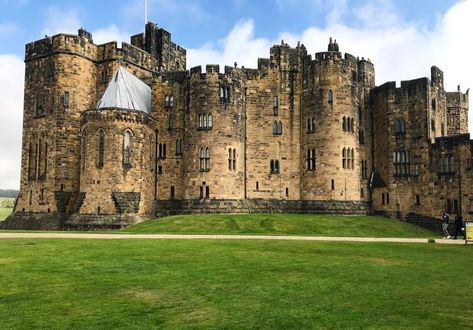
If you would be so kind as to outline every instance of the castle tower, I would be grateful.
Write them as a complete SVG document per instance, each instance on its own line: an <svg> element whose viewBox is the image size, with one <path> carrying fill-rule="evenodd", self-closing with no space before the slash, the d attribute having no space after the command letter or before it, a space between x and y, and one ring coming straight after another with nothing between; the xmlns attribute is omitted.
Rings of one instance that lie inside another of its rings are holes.
<svg viewBox="0 0 473 330"><path fill-rule="evenodd" d="M456 92L452 92L446 93L447 101L447 119L448 135L455 135L468 133L468 120L469 98L469 90L466 91L466 93L462 93L459 85Z"/></svg>
<svg viewBox="0 0 473 330"><path fill-rule="evenodd" d="M156 181L154 165L156 146L156 140L154 126L154 120L148 115L151 111L151 88L124 68L120 66L113 76L104 94L95 109L90 109L82 114L81 141L81 175L80 194L75 207L75 212L66 222L66 227L83 229L92 228L119 228L141 220L139 215L151 215Z"/></svg>
<svg viewBox="0 0 473 330"><path fill-rule="evenodd" d="M95 91L96 68L93 60L96 55L96 49L91 42L91 36L83 33L79 36L61 34L40 40L26 45L25 63L26 63L23 134L22 169L20 188L20 193L14 216L21 221L36 220L40 223L50 222L57 224L57 219L61 219L71 211L79 190L80 114L94 104L96 96Z"/></svg>
<svg viewBox="0 0 473 330"><path fill-rule="evenodd" d="M374 84L374 69L371 63L364 59L360 61L346 53L344 58L339 51L339 46L330 40L327 52L317 53L314 61L309 60L308 67L303 78L304 82L302 100L302 127L301 131L302 141L301 153L303 165L301 172L301 200L332 201L368 201L367 179L371 168L371 142L370 115L368 111L367 97Z"/></svg>

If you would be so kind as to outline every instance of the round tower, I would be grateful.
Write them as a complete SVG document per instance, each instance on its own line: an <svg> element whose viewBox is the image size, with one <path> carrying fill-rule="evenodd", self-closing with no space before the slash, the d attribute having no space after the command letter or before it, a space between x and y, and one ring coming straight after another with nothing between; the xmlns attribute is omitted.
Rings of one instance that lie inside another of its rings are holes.
<svg viewBox="0 0 473 330"><path fill-rule="evenodd" d="M156 148L155 121L149 114L151 110L151 88L120 66L115 73L102 98L95 109L88 110L82 116L81 143L81 161L80 168L81 178L80 193L76 206L75 213L67 220L66 225L71 228L119 228L141 220L139 215L151 215L155 191L156 176L154 165Z"/></svg>
<svg viewBox="0 0 473 330"><path fill-rule="evenodd" d="M338 44L330 40L329 51L316 54L316 59L310 63L304 78L305 85L302 99L303 104L302 123L301 166L302 170L301 189L301 200L340 201L361 201L365 192L361 190L361 173L364 156L360 154L360 116L359 112L360 104L360 76L357 59L349 54L342 55L338 50Z"/></svg>

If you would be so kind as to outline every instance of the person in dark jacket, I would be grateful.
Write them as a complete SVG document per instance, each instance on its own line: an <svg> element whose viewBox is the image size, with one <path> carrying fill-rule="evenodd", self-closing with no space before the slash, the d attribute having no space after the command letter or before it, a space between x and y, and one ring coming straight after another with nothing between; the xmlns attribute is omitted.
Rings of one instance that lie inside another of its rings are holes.
<svg viewBox="0 0 473 330"><path fill-rule="evenodd" d="M455 234L454 239L458 239L457 238L458 233L464 237L465 240L466 238L464 231L463 217L459 215L457 215L455 219Z"/></svg>

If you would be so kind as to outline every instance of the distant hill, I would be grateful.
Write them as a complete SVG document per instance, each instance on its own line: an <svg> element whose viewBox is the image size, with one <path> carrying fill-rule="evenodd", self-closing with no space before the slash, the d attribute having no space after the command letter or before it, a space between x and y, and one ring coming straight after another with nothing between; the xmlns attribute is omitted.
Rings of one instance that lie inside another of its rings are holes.
<svg viewBox="0 0 473 330"><path fill-rule="evenodd" d="M0 197L5 197L16 198L18 196L19 192L18 190L6 190L0 189Z"/></svg>

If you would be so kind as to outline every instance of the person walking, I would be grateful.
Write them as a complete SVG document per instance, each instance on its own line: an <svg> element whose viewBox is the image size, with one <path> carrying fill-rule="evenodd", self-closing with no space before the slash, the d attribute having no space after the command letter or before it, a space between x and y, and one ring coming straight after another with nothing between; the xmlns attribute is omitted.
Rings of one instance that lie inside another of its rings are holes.
<svg viewBox="0 0 473 330"><path fill-rule="evenodd" d="M463 217L459 215L457 215L455 219L455 234L454 238L456 241L458 233L460 233L466 240L466 237L464 231Z"/></svg>
<svg viewBox="0 0 473 330"><path fill-rule="evenodd" d="M443 212L442 219L442 228L444 236L444 239L446 239L450 238L449 231L448 233L449 219L449 215L447 212Z"/></svg>

